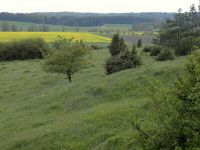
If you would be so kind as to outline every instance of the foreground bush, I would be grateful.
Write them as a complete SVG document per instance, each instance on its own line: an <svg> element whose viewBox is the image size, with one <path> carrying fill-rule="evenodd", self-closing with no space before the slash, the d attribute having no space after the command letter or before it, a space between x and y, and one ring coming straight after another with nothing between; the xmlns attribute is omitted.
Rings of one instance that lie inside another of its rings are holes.
<svg viewBox="0 0 200 150"><path fill-rule="evenodd" d="M169 48L166 47L162 48L162 49L160 53L159 53L156 59L156 60L160 61L173 60L174 60L174 56L175 58L174 53L175 53L174 50L173 50Z"/></svg>
<svg viewBox="0 0 200 150"><path fill-rule="evenodd" d="M16 40L12 40L14 41L4 43L0 43L0 60L12 61L13 60L19 60L34 59L43 58L43 54L47 52L48 48L47 44L43 39L39 38L29 38L31 39Z"/></svg>
<svg viewBox="0 0 200 150"><path fill-rule="evenodd" d="M132 122L134 127L138 131L138 135L134 138L135 142L139 143L142 149L149 150L156 150L161 149L170 150L174 149L181 150L196 150L200 148L200 99L200 54L198 53L191 56L185 67L185 70L181 77L177 80L174 89L159 88L159 86L155 85L151 88L151 99L148 107L143 114L139 113L135 114L135 116Z"/></svg>

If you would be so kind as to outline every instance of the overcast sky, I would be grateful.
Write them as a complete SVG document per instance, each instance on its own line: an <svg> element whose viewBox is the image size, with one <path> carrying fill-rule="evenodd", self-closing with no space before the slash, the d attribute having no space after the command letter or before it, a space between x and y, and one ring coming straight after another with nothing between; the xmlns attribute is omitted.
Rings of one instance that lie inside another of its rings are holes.
<svg viewBox="0 0 200 150"><path fill-rule="evenodd" d="M114 12L164 12L176 12L179 7L183 8L183 10L188 10L190 4L194 3L198 4L198 0L0 0L0 12L59 12L63 11L78 12L99 12L103 13Z"/></svg>

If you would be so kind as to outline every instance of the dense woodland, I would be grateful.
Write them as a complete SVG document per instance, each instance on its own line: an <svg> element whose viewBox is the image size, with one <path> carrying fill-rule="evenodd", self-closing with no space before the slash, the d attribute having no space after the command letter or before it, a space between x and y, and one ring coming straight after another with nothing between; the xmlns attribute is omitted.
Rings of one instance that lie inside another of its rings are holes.
<svg viewBox="0 0 200 150"><path fill-rule="evenodd" d="M0 20L7 21L32 22L30 23L47 24L57 25L72 26L80 27L93 26L101 26L105 24L130 24L134 25L151 23L159 23L163 21L168 18L170 19L173 18L173 13L137 13L117 14L107 14L79 13L35 13L25 14L19 13L15 14L11 13L0 13Z"/></svg>
<svg viewBox="0 0 200 150"><path fill-rule="evenodd" d="M199 40L200 34L200 6L196 9L195 5L191 5L190 10L189 12L184 12L183 13L181 9L179 9L177 14L176 14L174 19L167 19L163 25L163 26L159 32L159 33L158 37L154 40L154 43L162 46L166 46L171 48L174 49L177 55L185 55L189 54L200 46L200 38Z"/></svg>

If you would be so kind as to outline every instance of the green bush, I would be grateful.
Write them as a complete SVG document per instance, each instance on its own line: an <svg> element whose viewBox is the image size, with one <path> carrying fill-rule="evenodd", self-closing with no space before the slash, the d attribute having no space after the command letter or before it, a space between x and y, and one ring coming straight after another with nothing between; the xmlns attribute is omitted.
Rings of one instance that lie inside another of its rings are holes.
<svg viewBox="0 0 200 150"><path fill-rule="evenodd" d="M151 51L153 47L154 46L146 46L143 48L143 52L151 52Z"/></svg>
<svg viewBox="0 0 200 150"><path fill-rule="evenodd" d="M193 41L193 45L199 48L200 48L200 38L194 38Z"/></svg>
<svg viewBox="0 0 200 150"><path fill-rule="evenodd" d="M103 48L97 45L92 44L90 47L92 48L90 49L97 50Z"/></svg>
<svg viewBox="0 0 200 150"><path fill-rule="evenodd" d="M137 54L132 53L134 52L127 51L125 52L124 52L116 56L110 57L107 61L105 67L107 74L110 74L121 71L122 70L133 68L138 66L141 65L141 58L137 56Z"/></svg>
<svg viewBox="0 0 200 150"><path fill-rule="evenodd" d="M161 51L162 47L160 46L153 46L151 47L150 56L157 56Z"/></svg>
<svg viewBox="0 0 200 150"><path fill-rule="evenodd" d="M6 61L19 60L34 59L43 58L43 54L44 54L47 52L48 48L47 44L43 39L39 38L29 38L31 39L15 40L8 42L4 43L0 43L0 60L2 61Z"/></svg>
<svg viewBox="0 0 200 150"><path fill-rule="evenodd" d="M173 60L174 60L174 52L175 54L174 50L173 50L169 48L166 47L162 48L162 49L160 53L159 53L156 59L156 60L160 61Z"/></svg>
<svg viewBox="0 0 200 150"><path fill-rule="evenodd" d="M189 38L187 38L180 41L180 48L176 50L176 55L182 56L186 55L191 54L191 53L193 49L192 46L193 48L193 44L191 44L191 39Z"/></svg>

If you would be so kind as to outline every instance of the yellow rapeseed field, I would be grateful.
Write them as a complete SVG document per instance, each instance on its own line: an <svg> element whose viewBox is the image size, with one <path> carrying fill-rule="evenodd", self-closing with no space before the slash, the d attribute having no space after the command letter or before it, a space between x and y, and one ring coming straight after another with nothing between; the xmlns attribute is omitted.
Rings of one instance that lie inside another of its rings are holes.
<svg viewBox="0 0 200 150"><path fill-rule="evenodd" d="M22 39L31 38L40 37L45 39L45 41L50 42L54 40L58 36L63 36L67 38L74 38L76 40L82 40L83 42L98 43L106 42L110 42L111 39L106 37L95 35L90 33L82 32L0 32L0 42L6 42L6 41Z"/></svg>

